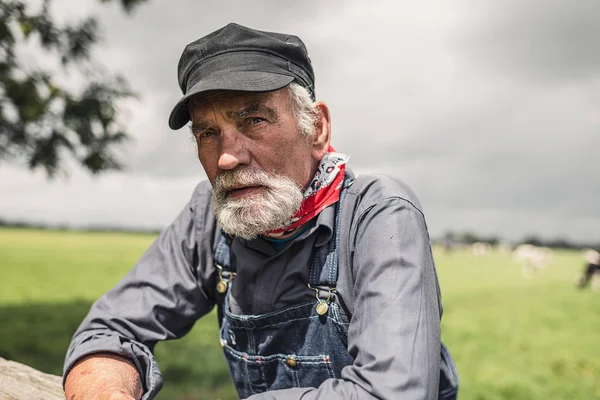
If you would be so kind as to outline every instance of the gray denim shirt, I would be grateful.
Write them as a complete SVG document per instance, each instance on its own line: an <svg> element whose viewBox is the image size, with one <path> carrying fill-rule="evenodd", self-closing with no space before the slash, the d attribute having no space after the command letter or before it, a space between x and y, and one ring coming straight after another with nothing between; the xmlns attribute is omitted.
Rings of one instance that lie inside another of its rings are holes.
<svg viewBox="0 0 600 400"><path fill-rule="evenodd" d="M268 392L252 396L252 400L373 399L437 399L440 368L440 320L442 312L440 292L423 211L414 193L403 183L383 175L358 176L349 190L342 206L339 272L335 301L342 307L349 322L348 350L355 363L342 369L342 379L328 379L319 388L295 388ZM197 319L208 313L215 306L217 273L213 260L213 247L220 231L210 208L211 187L207 181L197 186L189 203L171 225L165 229L124 279L95 303L73 337L64 365L65 376L79 358L91 353L114 352L131 358L140 372L145 391L143 399L152 399L163 384L152 350L157 341L182 337L189 331ZM314 225L282 249L275 250L269 242L260 238L249 241L234 238L231 248L231 263L237 272L231 294L231 311L237 314L263 314L314 298L314 291L307 287L310 257L314 247L325 245L332 238L334 207L330 206L318 215Z"/></svg>

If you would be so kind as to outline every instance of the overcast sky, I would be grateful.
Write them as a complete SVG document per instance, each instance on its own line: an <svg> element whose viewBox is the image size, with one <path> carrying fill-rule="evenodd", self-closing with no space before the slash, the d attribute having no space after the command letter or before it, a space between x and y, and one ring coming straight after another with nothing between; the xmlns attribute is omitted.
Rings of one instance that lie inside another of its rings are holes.
<svg viewBox="0 0 600 400"><path fill-rule="evenodd" d="M109 71L122 73L142 98L126 105L123 119L135 140L127 146L125 159L129 171L95 178L74 170L69 179L47 180L42 172L32 173L13 164L0 164L0 218L81 226L102 224L145 227L164 227L175 217L188 200L196 183L205 178L187 128L172 132L167 125L168 113L181 95L175 78L178 59L186 44L231 22L262 30L296 34L306 43L315 69L317 97L329 104L332 115L333 144L339 152L351 154L350 165L356 173L383 172L399 177L415 190L423 205L431 234L436 237L449 230L496 234L512 240L529 234L600 242L600 2L596 0L399 1L332 0L288 1L152 1L139 7L133 16L126 16L116 4L102 6L91 0L56 0L54 12L61 21L96 13L100 20L105 39L95 55Z"/></svg>

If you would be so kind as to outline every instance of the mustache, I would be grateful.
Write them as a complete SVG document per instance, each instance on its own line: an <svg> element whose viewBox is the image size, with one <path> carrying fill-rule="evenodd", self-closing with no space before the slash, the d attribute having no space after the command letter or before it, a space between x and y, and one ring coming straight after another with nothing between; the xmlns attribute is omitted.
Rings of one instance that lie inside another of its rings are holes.
<svg viewBox="0 0 600 400"><path fill-rule="evenodd" d="M216 177L213 185L215 194L224 194L233 189L241 187L254 186L263 186L270 187L270 181L271 179L267 173L261 170L244 168L245 169L239 169L228 171L221 171Z"/></svg>

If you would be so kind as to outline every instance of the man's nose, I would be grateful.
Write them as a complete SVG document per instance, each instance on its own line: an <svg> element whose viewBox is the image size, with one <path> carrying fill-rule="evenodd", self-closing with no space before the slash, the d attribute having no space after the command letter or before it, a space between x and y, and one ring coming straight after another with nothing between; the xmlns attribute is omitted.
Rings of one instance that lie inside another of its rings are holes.
<svg viewBox="0 0 600 400"><path fill-rule="evenodd" d="M248 164L250 160L249 153L243 144L241 134L237 132L230 131L228 132L223 132L222 135L221 149L218 163L218 167L222 170L231 170L235 168L239 165Z"/></svg>

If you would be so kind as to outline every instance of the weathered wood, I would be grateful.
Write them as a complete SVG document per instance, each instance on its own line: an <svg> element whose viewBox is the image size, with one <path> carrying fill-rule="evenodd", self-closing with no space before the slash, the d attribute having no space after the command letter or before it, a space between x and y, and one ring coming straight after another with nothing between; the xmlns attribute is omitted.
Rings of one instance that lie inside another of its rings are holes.
<svg viewBox="0 0 600 400"><path fill-rule="evenodd" d="M34 369L28 366L15 362L6 360L0 357L0 400L65 400L64 393L62 389L62 378L58 376L47 374Z"/></svg>

